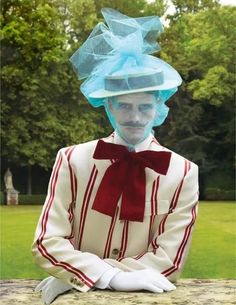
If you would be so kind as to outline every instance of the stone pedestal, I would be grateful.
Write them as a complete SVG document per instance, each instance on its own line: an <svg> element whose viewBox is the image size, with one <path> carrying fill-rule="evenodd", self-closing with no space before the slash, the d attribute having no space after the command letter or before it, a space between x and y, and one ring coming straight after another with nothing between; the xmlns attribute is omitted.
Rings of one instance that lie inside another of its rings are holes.
<svg viewBox="0 0 236 305"><path fill-rule="evenodd" d="M13 189L10 189L6 191L6 197L7 205L18 205L18 196L19 192L17 190Z"/></svg>
<svg viewBox="0 0 236 305"><path fill-rule="evenodd" d="M51 305L231 305L235 304L236 280L197 280L189 279L179 281L176 290L171 292L166 292L161 294L157 294L145 292L120 292L96 290L85 293L81 293L75 290L66 293L58 297ZM40 293L35 293L34 289L39 282L34 280L3 280L0 282L1 286L1 305L43 305Z"/></svg>

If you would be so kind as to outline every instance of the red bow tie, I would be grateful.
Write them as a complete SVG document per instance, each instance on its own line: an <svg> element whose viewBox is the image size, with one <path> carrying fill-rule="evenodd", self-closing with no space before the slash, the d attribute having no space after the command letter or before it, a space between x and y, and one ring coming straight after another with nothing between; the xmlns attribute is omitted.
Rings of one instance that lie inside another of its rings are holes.
<svg viewBox="0 0 236 305"><path fill-rule="evenodd" d="M170 163L171 153L167 152L144 151L137 153L133 152L129 152L125 146L109 143L99 140L94 153L93 158L98 159L113 159L116 161L110 165L106 171L103 177L97 192L92 208L97 211L110 216L114 216L120 196L122 196L120 215L120 219L125 220L137 221L142 222L144 217L146 184L145 167L151 168L159 174L166 175Z"/></svg>

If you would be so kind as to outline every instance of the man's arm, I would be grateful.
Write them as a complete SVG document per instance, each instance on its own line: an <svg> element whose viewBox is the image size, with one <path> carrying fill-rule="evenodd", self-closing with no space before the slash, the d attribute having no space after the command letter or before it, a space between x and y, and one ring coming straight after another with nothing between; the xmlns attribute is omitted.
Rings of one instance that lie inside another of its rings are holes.
<svg viewBox="0 0 236 305"><path fill-rule="evenodd" d="M62 280L66 283L70 284L75 288L81 291L87 291L94 286L94 284L105 272L109 271L111 277L119 271L114 268L96 255L89 253L79 251L75 249L71 242L73 238L73 208L76 198L76 178L71 167L69 162L73 147L60 150L57 156L52 173L49 184L47 197L37 226L34 243L33 242L32 250L35 262L47 272L57 278Z"/></svg>

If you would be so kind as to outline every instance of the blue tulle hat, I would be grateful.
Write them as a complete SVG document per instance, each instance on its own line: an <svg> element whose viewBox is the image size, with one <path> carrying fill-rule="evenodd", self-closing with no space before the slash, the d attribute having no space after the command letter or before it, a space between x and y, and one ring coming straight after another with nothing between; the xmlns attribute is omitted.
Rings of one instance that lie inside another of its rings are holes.
<svg viewBox="0 0 236 305"><path fill-rule="evenodd" d="M115 96L139 92L158 92L160 117L155 126L160 125L164 120L168 113L168 108L165 103L177 90L182 81L181 77L176 70L164 61L149 54L159 51L160 47L156 40L163 30L160 19L156 16L133 18L126 16L115 10L110 8L103 8L102 13L107 25L103 23L97 24L85 42L72 56L70 60L79 79L87 78L80 87L81 91L93 107L105 106L106 110L107 98Z"/></svg>

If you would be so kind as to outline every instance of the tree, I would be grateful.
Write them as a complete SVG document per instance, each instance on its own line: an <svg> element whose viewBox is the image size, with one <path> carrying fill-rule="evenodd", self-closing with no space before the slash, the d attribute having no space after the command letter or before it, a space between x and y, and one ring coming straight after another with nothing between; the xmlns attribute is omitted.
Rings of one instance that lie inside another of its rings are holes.
<svg viewBox="0 0 236 305"><path fill-rule="evenodd" d="M173 21L179 19L182 15L190 13L194 14L200 11L206 11L213 8L217 6L219 6L219 0L190 0L186 1L182 0L171 0L172 3L175 7L176 13L168 17Z"/></svg>
<svg viewBox="0 0 236 305"><path fill-rule="evenodd" d="M166 1L125 0L119 1L103 0L99 1L89 0L3 0L1 9L2 41L1 61L2 65L2 134L2 154L6 161L23 166L37 165L46 169L51 167L57 150L63 146L75 144L108 134L112 130L102 109L93 109L81 94L79 88L81 81L77 80L68 59L85 40L93 28L102 18L100 11L101 7L113 7L130 16L163 15L166 9ZM169 17L170 23L164 34L160 38L162 50L157 56L162 58L174 66L183 76L183 84L178 93L168 103L172 109L166 124L157 129L158 137L164 144L198 163L205 173L222 166L230 175L233 162L233 88L233 51L235 7L221 7L216 0L191 0L187 1L175 0L176 14ZM221 154L225 151L223 163Z"/></svg>
<svg viewBox="0 0 236 305"><path fill-rule="evenodd" d="M232 177L231 182L233 181L234 153L234 72L233 63L235 28L234 24L236 16L236 7L223 7L216 4L214 7L198 11L197 13L186 13L180 16L177 20L172 20L168 29L162 42L162 57L173 64L183 77L183 85L171 104L175 113L168 125L161 128L160 133L163 136L168 135L167 145L175 148L179 152L186 156L191 158L200 165L200 169L203 177L207 175L208 177L219 172L223 175Z"/></svg>
<svg viewBox="0 0 236 305"><path fill-rule="evenodd" d="M74 77L72 69L68 60L69 56L68 51L69 44L68 37L65 32L65 24L60 11L53 1L36 0L32 1L27 0L19 1L3 1L1 9L1 19L2 29L1 33L3 37L1 58L2 66L1 82L2 88L2 105L1 110L3 119L1 132L2 146L2 155L7 163L11 162L23 166L28 166L37 165L46 169L52 166L56 151L60 147L91 139L100 132L104 132L103 125L95 124L103 119L100 113L95 115L94 111L87 111L90 107L82 100L79 91L79 84ZM89 1L93 11L93 2Z"/></svg>
<svg viewBox="0 0 236 305"><path fill-rule="evenodd" d="M2 152L3 156L7 156L8 161L13 161L23 165L32 165L37 164L48 169L55 157L55 150L60 146L70 144L79 139L84 140L90 139L97 129L94 122L95 118L94 112L87 113L87 105L80 101L79 86L75 81L72 69L68 61L68 44L60 14L53 5L53 1L18 1L4 2L2 8L2 33L3 37L2 46L2 115L4 119L2 125L2 141L3 147ZM80 121L80 128L75 122Z"/></svg>

